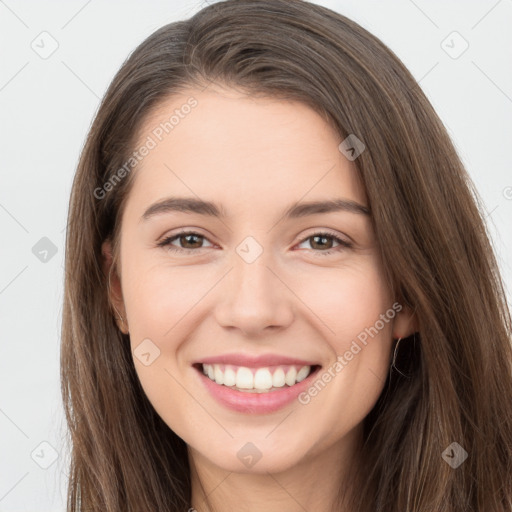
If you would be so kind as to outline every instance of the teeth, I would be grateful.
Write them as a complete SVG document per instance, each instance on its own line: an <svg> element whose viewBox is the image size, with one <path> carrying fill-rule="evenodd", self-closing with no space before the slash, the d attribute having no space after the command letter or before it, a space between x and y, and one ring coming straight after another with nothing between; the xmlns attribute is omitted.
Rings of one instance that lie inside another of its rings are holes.
<svg viewBox="0 0 512 512"><path fill-rule="evenodd" d="M270 389L273 384L273 380L272 376L270 372L267 368L261 368L256 371L254 378L254 388L259 389Z"/></svg>
<svg viewBox="0 0 512 512"><path fill-rule="evenodd" d="M308 376L310 371L310 367L306 366L305 366L301 368L297 374L296 378L297 382L301 382L303 380Z"/></svg>
<svg viewBox="0 0 512 512"><path fill-rule="evenodd" d="M243 389L252 389L254 386L254 380L253 375L250 369L244 367L240 367L237 372L236 377L236 387ZM213 365L216 366L218 365Z"/></svg>
<svg viewBox="0 0 512 512"><path fill-rule="evenodd" d="M294 366L290 367L286 374L285 379L285 383L289 386L295 385L296 381L297 371Z"/></svg>
<svg viewBox="0 0 512 512"><path fill-rule="evenodd" d="M282 368L278 368L274 373L272 376L272 386L275 387L283 387L285 384L285 374L283 369Z"/></svg>
<svg viewBox="0 0 512 512"><path fill-rule="evenodd" d="M236 375L235 371L231 368L226 368L224 372L224 383L222 383L226 386L235 386L236 384Z"/></svg>
<svg viewBox="0 0 512 512"><path fill-rule="evenodd" d="M254 390L263 392L275 388L280 388L285 386L292 386L306 378L311 373L311 366L306 366L300 367L296 366L262 367L264 368L253 369L246 367L237 367L229 365L211 364L203 364L202 369L203 373L218 384L230 387L235 387L241 390Z"/></svg>
<svg viewBox="0 0 512 512"><path fill-rule="evenodd" d="M214 366L214 372L215 382L218 384L222 385L224 382L224 375L219 366Z"/></svg>

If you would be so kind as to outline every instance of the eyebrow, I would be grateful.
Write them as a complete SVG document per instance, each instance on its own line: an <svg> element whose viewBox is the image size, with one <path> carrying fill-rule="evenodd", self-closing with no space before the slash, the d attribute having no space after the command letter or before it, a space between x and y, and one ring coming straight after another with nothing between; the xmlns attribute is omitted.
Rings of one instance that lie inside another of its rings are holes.
<svg viewBox="0 0 512 512"><path fill-rule="evenodd" d="M145 221L156 215L172 212L179 212L203 215L218 218L226 218L226 212L222 206L212 202L195 198L175 197L169 197L152 204L142 215L141 220ZM369 208L354 201L346 199L337 198L335 199L321 201L297 202L288 207L280 216L286 219L298 218L316 214L328 213L342 211L370 216L370 212Z"/></svg>

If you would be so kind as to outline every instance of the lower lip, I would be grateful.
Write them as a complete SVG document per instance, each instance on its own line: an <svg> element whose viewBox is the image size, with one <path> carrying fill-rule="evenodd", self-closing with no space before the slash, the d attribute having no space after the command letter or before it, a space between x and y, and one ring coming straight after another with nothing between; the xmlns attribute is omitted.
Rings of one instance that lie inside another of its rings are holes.
<svg viewBox="0 0 512 512"><path fill-rule="evenodd" d="M199 376L207 389L218 402L232 410L239 412L250 414L265 414L277 411L292 403L297 397L309 387L314 377L319 371L320 367L316 367L316 369L304 380L290 387L284 387L274 391L261 393L240 391L216 383L203 374L201 370L196 368Z"/></svg>

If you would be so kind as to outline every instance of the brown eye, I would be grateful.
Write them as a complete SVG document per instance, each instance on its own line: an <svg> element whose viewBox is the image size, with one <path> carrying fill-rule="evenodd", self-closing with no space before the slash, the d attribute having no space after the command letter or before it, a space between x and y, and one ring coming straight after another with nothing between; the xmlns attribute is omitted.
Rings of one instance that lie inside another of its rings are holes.
<svg viewBox="0 0 512 512"><path fill-rule="evenodd" d="M310 240L314 240L310 243L313 249L331 249L333 246L333 241L334 241L332 236L318 235L314 235L309 238Z"/></svg>
<svg viewBox="0 0 512 512"><path fill-rule="evenodd" d="M192 249L201 247L204 237L200 235L194 234L187 234L183 235L180 235L178 239L180 242L182 247Z"/></svg>
<svg viewBox="0 0 512 512"><path fill-rule="evenodd" d="M327 255L349 248L353 247L352 243L342 239L338 236L334 234L326 232L322 232L318 233L315 233L302 240L299 245L306 243L310 245L309 249L318 254Z"/></svg>
<svg viewBox="0 0 512 512"><path fill-rule="evenodd" d="M164 247L169 250L176 252L193 251L199 249L208 248L202 244L206 241L209 242L206 237L198 233L192 232L186 232L167 237L157 244L160 247ZM178 241L178 244L174 243Z"/></svg>

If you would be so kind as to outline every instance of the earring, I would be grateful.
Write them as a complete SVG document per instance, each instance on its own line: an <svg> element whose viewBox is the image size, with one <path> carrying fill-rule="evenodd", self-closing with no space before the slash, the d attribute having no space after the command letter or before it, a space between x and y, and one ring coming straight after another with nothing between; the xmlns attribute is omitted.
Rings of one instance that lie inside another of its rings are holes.
<svg viewBox="0 0 512 512"><path fill-rule="evenodd" d="M394 348L394 352L392 362L391 367L394 367L395 365L396 357L398 346L402 338L398 338L398 340L397 340Z"/></svg>
<svg viewBox="0 0 512 512"><path fill-rule="evenodd" d="M389 369L395 368L395 370L403 376L407 378L407 376L400 371L396 366L395 364L396 360L398 346L402 338L399 338L396 343L394 349L393 359L392 361L391 368Z"/></svg>
<svg viewBox="0 0 512 512"><path fill-rule="evenodd" d="M112 304L112 305L118 316L121 323L121 325L120 330L124 333L123 329L122 328L124 325L124 320L123 318L118 311L116 307Z"/></svg>

